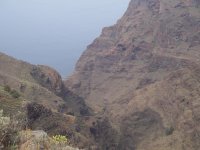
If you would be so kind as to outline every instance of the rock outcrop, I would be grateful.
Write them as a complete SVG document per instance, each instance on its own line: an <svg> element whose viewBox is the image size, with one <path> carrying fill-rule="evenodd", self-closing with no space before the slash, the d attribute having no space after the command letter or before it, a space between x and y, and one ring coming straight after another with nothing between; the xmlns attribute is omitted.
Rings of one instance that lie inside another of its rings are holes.
<svg viewBox="0 0 200 150"><path fill-rule="evenodd" d="M24 130L26 131L21 131L19 135L21 143L19 150L31 150L42 149L49 150L47 149L55 150L59 149L60 150L79 150L81 149L75 148L74 148L65 143L64 144L60 143L56 143L53 139L48 136L47 133L41 130L32 131L30 130Z"/></svg>
<svg viewBox="0 0 200 150"><path fill-rule="evenodd" d="M82 55L77 63L74 74L65 82L66 86L75 93L86 100L87 104L97 113L107 117L111 123L112 128L118 132L115 139L104 149L137 150L144 150L148 149L161 150L182 150L187 149L194 150L198 150L200 146L200 121L199 117L200 111L200 38L200 4L198 0L131 0L128 9L122 18L113 26L104 28L101 35L92 43Z"/></svg>

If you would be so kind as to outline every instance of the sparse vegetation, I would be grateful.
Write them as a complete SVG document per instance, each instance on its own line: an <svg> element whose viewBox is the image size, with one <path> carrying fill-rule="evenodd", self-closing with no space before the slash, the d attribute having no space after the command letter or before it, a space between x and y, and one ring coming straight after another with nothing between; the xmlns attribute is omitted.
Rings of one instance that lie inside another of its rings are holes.
<svg viewBox="0 0 200 150"><path fill-rule="evenodd" d="M67 137L62 135L56 135L52 137L53 141L57 144L66 144L68 141Z"/></svg>
<svg viewBox="0 0 200 150"><path fill-rule="evenodd" d="M4 91L8 92L12 97L16 99L20 97L20 96L19 92L14 89L11 89L10 86L6 85L4 87Z"/></svg>

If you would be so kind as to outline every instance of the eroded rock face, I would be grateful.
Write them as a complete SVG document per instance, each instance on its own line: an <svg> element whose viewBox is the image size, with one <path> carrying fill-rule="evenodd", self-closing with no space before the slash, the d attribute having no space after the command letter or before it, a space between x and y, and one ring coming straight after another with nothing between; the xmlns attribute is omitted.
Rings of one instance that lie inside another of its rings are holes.
<svg viewBox="0 0 200 150"><path fill-rule="evenodd" d="M87 103L98 113L103 113L108 117L111 124L120 133L116 135L120 140L118 142L120 149L129 149L144 150L148 147L155 150L164 150L173 149L180 150L185 149L198 150L200 141L199 130L200 122L197 117L200 112L200 97L199 93L200 85L200 61L199 63L200 49L200 20L199 1L193 0L132 0L129 5L128 9L122 18L114 26L104 28L101 35L89 46L78 61L74 74L66 81L66 85L74 92L86 99ZM136 133L137 124L142 128ZM133 116L137 116L135 120Z"/></svg>

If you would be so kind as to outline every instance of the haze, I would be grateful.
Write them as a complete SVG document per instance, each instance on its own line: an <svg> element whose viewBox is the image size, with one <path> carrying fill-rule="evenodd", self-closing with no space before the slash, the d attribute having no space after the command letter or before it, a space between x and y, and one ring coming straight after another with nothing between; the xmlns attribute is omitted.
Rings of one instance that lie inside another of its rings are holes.
<svg viewBox="0 0 200 150"><path fill-rule="evenodd" d="M0 0L0 51L1 51L7 54L34 64L42 64L51 66L60 72L64 77L72 73L73 67L83 51L85 50L87 45L91 43L100 33L103 27L114 24L124 13L128 5L129 0L103 0L99 1L91 0L81 0L77 1L71 0Z"/></svg>

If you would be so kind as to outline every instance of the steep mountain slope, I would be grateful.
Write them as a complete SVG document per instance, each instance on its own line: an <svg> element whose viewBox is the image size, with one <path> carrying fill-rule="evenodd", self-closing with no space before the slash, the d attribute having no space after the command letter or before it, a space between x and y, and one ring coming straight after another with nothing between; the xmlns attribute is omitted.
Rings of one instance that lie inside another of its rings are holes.
<svg viewBox="0 0 200 150"><path fill-rule="evenodd" d="M111 141L105 149L135 150L144 150L148 149L161 150L198 150L200 146L200 61L200 0L131 0L128 9L122 18L113 26L104 28L100 37L93 42L82 55L78 62L74 74L64 83L75 93L86 100L87 104L91 106L98 114L108 117L112 127L117 133L112 137L116 140Z"/></svg>

